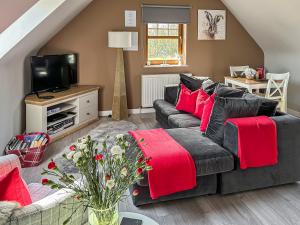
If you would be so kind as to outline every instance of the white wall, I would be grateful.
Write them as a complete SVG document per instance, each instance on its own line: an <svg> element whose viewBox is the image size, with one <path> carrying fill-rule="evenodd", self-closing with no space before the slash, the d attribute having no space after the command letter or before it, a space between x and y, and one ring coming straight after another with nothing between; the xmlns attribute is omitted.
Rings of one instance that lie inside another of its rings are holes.
<svg viewBox="0 0 300 225"><path fill-rule="evenodd" d="M221 0L231 11L264 51L265 55L265 65L270 72L291 72L291 78L288 89L288 108L298 111L300 111L300 46L299 42L300 38L300 15L299 11L300 7L300 0L286 0L282 1L266 0Z"/></svg>
<svg viewBox="0 0 300 225"><path fill-rule="evenodd" d="M1 106L0 113L0 155L3 148L12 135L19 133L23 130L24 126L24 106L23 99L26 93L28 93L30 90L28 79L24 74L24 58L20 56L15 58L14 60L3 64L2 62L0 65L0 74L1 78L0 83L0 102Z"/></svg>
<svg viewBox="0 0 300 225"><path fill-rule="evenodd" d="M17 19L25 12L37 2L39 0L27 0L23 1L17 0L1 0L0 3L0 33L2 32Z"/></svg>
<svg viewBox="0 0 300 225"><path fill-rule="evenodd" d="M40 0L37 4L32 7L28 12L23 14L28 17L19 19L1 34L0 51L0 156L3 151L5 146L11 137L24 131L25 127L25 109L24 100L25 94L29 93L30 89L30 71L29 67L28 56L32 55L62 28L75 16L93 0L52 0L50 5L48 0ZM35 22L30 24L30 17ZM34 28L31 24L35 24ZM9 44L10 48L6 48ZM35 11L30 12L31 9Z"/></svg>

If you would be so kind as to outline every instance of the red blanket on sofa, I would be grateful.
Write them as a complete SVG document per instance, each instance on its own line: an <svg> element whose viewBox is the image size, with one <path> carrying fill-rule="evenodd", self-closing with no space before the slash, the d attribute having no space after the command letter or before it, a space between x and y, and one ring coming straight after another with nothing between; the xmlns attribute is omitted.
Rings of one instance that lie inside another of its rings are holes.
<svg viewBox="0 0 300 225"><path fill-rule="evenodd" d="M152 130L145 130L129 131L130 135L136 140L145 157L151 157L150 164L153 168L148 173L148 179L151 199L156 199L160 197L187 190L192 189L196 186L196 171L194 161L189 152L180 145L163 129L156 129ZM143 138L144 142L138 142Z"/></svg>
<svg viewBox="0 0 300 225"><path fill-rule="evenodd" d="M254 167L258 167L269 166L277 164L278 160L277 137L277 131L275 122L271 118L264 116L257 116L259 117L236 118L231 118L226 121L232 123L237 127L238 131L238 156L240 163L240 168L243 169Z"/></svg>

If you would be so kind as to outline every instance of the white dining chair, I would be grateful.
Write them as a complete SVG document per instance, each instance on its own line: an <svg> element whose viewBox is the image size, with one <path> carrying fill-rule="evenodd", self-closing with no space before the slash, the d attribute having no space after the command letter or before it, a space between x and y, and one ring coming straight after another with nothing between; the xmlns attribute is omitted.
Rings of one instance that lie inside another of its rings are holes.
<svg viewBox="0 0 300 225"><path fill-rule="evenodd" d="M281 112L287 112L287 92L288 84L290 76L290 73L277 74L273 73L269 73L265 76L268 80L267 89L266 88L265 98L275 100L279 102L278 107Z"/></svg>
<svg viewBox="0 0 300 225"><path fill-rule="evenodd" d="M238 77L241 73L245 71L245 70L251 68L248 66L230 66L230 73L231 77Z"/></svg>

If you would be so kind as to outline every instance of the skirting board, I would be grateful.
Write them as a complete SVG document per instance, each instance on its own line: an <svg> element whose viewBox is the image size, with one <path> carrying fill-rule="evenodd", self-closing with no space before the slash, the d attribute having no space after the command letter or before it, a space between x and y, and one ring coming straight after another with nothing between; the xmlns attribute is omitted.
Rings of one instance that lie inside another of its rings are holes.
<svg viewBox="0 0 300 225"><path fill-rule="evenodd" d="M128 110L129 114L138 114L149 113L153 113L156 111L152 108L139 108L137 109L130 109ZM100 117L104 117L107 116L112 115L112 111L111 110L109 111L99 111L99 115Z"/></svg>
<svg viewBox="0 0 300 225"><path fill-rule="evenodd" d="M292 109L288 108L287 112L292 115L295 116L300 117L300 112Z"/></svg>

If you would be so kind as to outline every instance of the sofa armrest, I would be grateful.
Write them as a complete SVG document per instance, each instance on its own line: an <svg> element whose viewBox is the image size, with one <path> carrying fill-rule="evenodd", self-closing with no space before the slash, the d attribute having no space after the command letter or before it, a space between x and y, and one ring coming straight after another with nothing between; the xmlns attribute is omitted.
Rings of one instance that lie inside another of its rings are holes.
<svg viewBox="0 0 300 225"><path fill-rule="evenodd" d="M294 151L296 155L299 155L299 164L300 162L300 118L287 114L283 114L278 116L270 117L275 121L277 129L277 137L278 149L279 153L282 152L287 152ZM229 122L225 125L224 132L224 141L223 145L225 148L236 156L238 155L238 131L236 126Z"/></svg>
<svg viewBox="0 0 300 225"><path fill-rule="evenodd" d="M8 154L10 155L1 156L0 159L0 175L5 175L11 172L13 169L18 168L21 173L21 165L18 156L13 154Z"/></svg>
<svg viewBox="0 0 300 225"><path fill-rule="evenodd" d="M229 122L228 121L225 125L224 130L224 140L223 144L224 148L225 148L236 156L238 155L238 132L237 128L233 123Z"/></svg>
<svg viewBox="0 0 300 225"><path fill-rule="evenodd" d="M164 100L174 105L175 105L177 101L177 97L179 88L179 85L177 84L171 84L173 85L168 85L164 86Z"/></svg>

